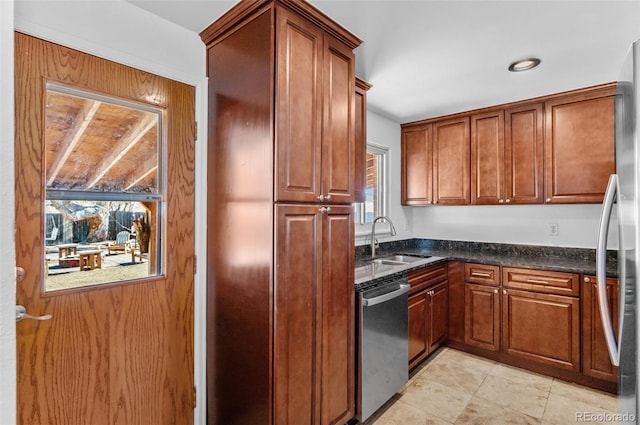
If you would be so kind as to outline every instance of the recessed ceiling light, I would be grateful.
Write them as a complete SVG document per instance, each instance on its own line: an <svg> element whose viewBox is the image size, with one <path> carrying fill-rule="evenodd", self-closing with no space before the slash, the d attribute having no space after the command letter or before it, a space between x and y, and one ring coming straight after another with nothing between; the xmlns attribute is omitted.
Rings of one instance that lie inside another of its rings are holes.
<svg viewBox="0 0 640 425"><path fill-rule="evenodd" d="M509 71L514 72L518 72L528 70L533 68L537 66L541 63L541 60L537 58L530 58L514 62L508 67Z"/></svg>

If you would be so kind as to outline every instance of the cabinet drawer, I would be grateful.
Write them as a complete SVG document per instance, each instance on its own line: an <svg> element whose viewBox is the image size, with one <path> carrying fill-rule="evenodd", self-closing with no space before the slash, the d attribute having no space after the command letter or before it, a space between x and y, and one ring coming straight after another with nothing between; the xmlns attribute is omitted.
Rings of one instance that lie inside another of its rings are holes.
<svg viewBox="0 0 640 425"><path fill-rule="evenodd" d="M503 267L503 286L509 288L521 289L552 294L575 296L579 296L579 277L577 274L526 269Z"/></svg>
<svg viewBox="0 0 640 425"><path fill-rule="evenodd" d="M470 263L465 263L465 281L472 283L475 283L493 286L499 286L500 282L500 267L498 266Z"/></svg>
<svg viewBox="0 0 640 425"><path fill-rule="evenodd" d="M413 294L437 283L447 280L447 263L439 265L425 268L412 272L408 274L408 281L410 285L409 294Z"/></svg>

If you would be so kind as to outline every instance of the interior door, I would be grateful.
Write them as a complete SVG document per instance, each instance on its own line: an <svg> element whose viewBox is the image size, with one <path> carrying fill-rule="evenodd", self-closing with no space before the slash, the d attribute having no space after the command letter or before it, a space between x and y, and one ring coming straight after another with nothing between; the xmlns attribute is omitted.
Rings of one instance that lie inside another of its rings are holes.
<svg viewBox="0 0 640 425"><path fill-rule="evenodd" d="M33 315L52 315L50 321L22 320L16 324L17 335L18 419L20 424L77 424L192 423L194 402L193 369L194 187L194 88L185 85L22 34L15 34L15 90L16 136L15 140L16 184L16 264L27 272L17 287L16 302ZM162 237L159 244L164 266L150 277L47 292L44 287L47 270L44 257L45 213L43 163L43 123L46 83L51 81L123 99L151 105L164 111L166 146L164 160L166 188L161 205L165 212Z"/></svg>

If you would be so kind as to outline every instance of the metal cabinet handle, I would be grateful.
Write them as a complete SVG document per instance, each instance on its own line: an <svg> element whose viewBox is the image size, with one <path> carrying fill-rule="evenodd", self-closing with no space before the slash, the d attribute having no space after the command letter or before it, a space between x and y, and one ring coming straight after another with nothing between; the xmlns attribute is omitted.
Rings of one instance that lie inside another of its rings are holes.
<svg viewBox="0 0 640 425"><path fill-rule="evenodd" d="M505 202L504 201L503 199L499 199L499 201L497 201L501 204Z"/></svg>
<svg viewBox="0 0 640 425"><path fill-rule="evenodd" d="M510 199L505 199L507 200L504 202L509 203L512 201Z"/></svg>
<svg viewBox="0 0 640 425"><path fill-rule="evenodd" d="M323 202L324 200L324 195L320 194L322 195L317 196L317 200L320 202Z"/></svg>
<svg viewBox="0 0 640 425"><path fill-rule="evenodd" d="M332 198L333 197L329 194L327 195L325 195L324 198L325 201L330 202Z"/></svg>
<svg viewBox="0 0 640 425"><path fill-rule="evenodd" d="M409 291L410 285L406 284L400 284L398 289L389 293L373 298L368 299L366 298L362 300L363 306L373 306L385 302L402 295Z"/></svg>
<svg viewBox="0 0 640 425"><path fill-rule="evenodd" d="M319 207L319 212L324 213L329 213L331 211L331 207L321 207L320 209Z"/></svg>
<svg viewBox="0 0 640 425"><path fill-rule="evenodd" d="M491 274L489 273L473 272L472 271L471 276L479 277L483 277L490 278L491 276Z"/></svg>
<svg viewBox="0 0 640 425"><path fill-rule="evenodd" d="M507 290L503 290L503 294L506 295L507 294Z"/></svg>
<svg viewBox="0 0 640 425"><path fill-rule="evenodd" d="M547 198L546 201L547 203L551 203L552 199L551 198Z"/></svg>
<svg viewBox="0 0 640 425"><path fill-rule="evenodd" d="M16 305L16 311L15 309L16 318L16 322L18 322L24 319L31 319L41 321L48 320L52 318L52 316L48 314L47 315L37 316L33 316L27 313L26 309L24 306L20 305Z"/></svg>
<svg viewBox="0 0 640 425"><path fill-rule="evenodd" d="M499 290L498 292L498 289L494 289L493 293L494 292L496 294L498 294Z"/></svg>
<svg viewBox="0 0 640 425"><path fill-rule="evenodd" d="M584 282L589 283L591 282L589 281L591 281L589 277L584 277Z"/></svg>

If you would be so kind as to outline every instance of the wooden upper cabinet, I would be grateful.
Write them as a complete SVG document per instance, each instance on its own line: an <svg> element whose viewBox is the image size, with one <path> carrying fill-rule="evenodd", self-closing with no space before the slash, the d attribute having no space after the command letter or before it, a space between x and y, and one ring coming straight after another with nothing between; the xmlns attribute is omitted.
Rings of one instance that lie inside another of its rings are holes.
<svg viewBox="0 0 640 425"><path fill-rule="evenodd" d="M355 92L354 55L351 48L323 32L320 28L281 7L277 15L276 48L276 84L277 90L276 137L277 201L319 202L321 196L329 202L350 203L354 200L354 178L355 156L354 142Z"/></svg>
<svg viewBox="0 0 640 425"><path fill-rule="evenodd" d="M543 191L543 163L544 159L543 110L543 103L533 103L506 109L505 114L505 203L516 204L535 204L544 202Z"/></svg>
<svg viewBox="0 0 640 425"><path fill-rule="evenodd" d="M355 150L354 159L355 163L354 168L355 177L354 186L355 184L354 193L355 202L364 202L366 198L366 166L367 144L366 130L367 120L367 106L366 95L371 86L362 80L356 78L355 99L355 122L354 126Z"/></svg>
<svg viewBox="0 0 640 425"><path fill-rule="evenodd" d="M547 203L597 203L602 202L610 173L615 173L614 142L614 105L615 87L587 91L555 98L545 103L545 197Z"/></svg>
<svg viewBox="0 0 640 425"><path fill-rule="evenodd" d="M471 204L500 204L505 202L505 193L504 164L505 155L504 142L504 113L500 110L471 116Z"/></svg>
<svg viewBox="0 0 640 425"><path fill-rule="evenodd" d="M534 204L543 202L543 103L535 103L471 116L471 204Z"/></svg>
<svg viewBox="0 0 640 425"><path fill-rule="evenodd" d="M325 35L323 85L324 113L323 117L322 186L321 194L325 197L325 202L340 203L352 203L355 199L355 137L354 129L355 117L355 58L352 49L330 36Z"/></svg>
<svg viewBox="0 0 640 425"><path fill-rule="evenodd" d="M433 122L433 193L434 203L446 205L464 205L470 203L470 153L469 116L442 121Z"/></svg>
<svg viewBox="0 0 640 425"><path fill-rule="evenodd" d="M433 200L432 181L433 183L432 170L432 124L408 127L402 129L401 152L401 203L404 205L424 205L431 204Z"/></svg>

